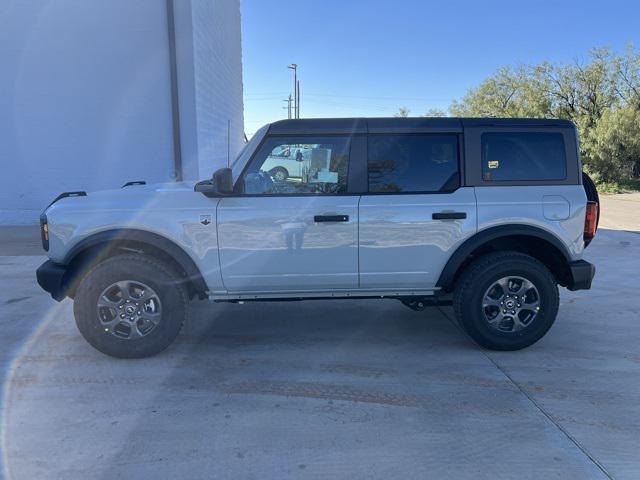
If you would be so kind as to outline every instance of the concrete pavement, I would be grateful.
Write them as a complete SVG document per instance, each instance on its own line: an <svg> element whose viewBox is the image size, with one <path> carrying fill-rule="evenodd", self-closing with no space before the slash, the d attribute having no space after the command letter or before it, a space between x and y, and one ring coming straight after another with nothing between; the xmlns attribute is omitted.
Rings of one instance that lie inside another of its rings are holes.
<svg viewBox="0 0 640 480"><path fill-rule="evenodd" d="M39 225L27 225L25 226L0 226L0 256L19 256L40 255L44 254L41 244Z"/></svg>
<svg viewBox="0 0 640 480"><path fill-rule="evenodd" d="M640 192L632 192L634 193L614 194L600 194L601 212L600 225L604 228L640 232Z"/></svg>
<svg viewBox="0 0 640 480"><path fill-rule="evenodd" d="M611 478L632 479L640 477L640 297L640 235L602 229L585 255L599 267L592 291L561 293L560 315L550 333L534 346L519 352L488 352L477 347L455 326L450 308L414 312L391 300L269 303L226 305L192 304L191 320L174 346L157 357L136 361L111 359L93 350L79 335L73 321L71 301L54 302L34 284L33 272L44 256L1 256L0 327L0 362L4 379L0 441L4 474L9 478L259 478Z"/></svg>

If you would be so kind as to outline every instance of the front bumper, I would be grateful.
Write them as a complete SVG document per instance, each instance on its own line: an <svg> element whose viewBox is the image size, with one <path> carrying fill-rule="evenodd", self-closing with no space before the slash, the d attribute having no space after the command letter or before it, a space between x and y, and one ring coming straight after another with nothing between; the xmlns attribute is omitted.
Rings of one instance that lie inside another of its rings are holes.
<svg viewBox="0 0 640 480"><path fill-rule="evenodd" d="M66 272L66 267L58 265L49 260L48 260L39 267L36 272L37 281L41 288L50 293L53 299L60 301L64 299L66 295L65 290L64 279Z"/></svg>
<svg viewBox="0 0 640 480"><path fill-rule="evenodd" d="M569 281L567 287L570 291L590 289L593 277L595 276L595 266L592 264L583 260L580 260L569 263Z"/></svg>

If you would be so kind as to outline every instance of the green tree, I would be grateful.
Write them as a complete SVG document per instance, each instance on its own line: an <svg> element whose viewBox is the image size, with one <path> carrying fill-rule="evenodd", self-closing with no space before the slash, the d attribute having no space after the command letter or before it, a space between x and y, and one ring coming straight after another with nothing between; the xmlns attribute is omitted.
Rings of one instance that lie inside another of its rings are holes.
<svg viewBox="0 0 640 480"><path fill-rule="evenodd" d="M632 46L628 46L624 56L616 57L612 60L614 67L614 80L615 84L614 89L616 93L622 101L622 102L635 108L640 110L640 52L636 52Z"/></svg>
<svg viewBox="0 0 640 480"><path fill-rule="evenodd" d="M479 86L468 91L466 95L459 101L454 101L450 107L450 111L453 116L482 117L550 117L550 108L549 101L540 91L540 86L532 74L529 67L519 67L515 69L508 67L499 68L491 77L482 82Z"/></svg>
<svg viewBox="0 0 640 480"><path fill-rule="evenodd" d="M451 104L449 111L453 116L559 118L572 120L580 132L583 162L588 169L603 181L617 181L633 179L640 175L640 150L638 146L640 135L640 53L630 46L623 55L615 55L607 48L598 48L590 51L586 60L579 60L565 64L546 63L500 68L478 86L469 90L462 99Z"/></svg>
<svg viewBox="0 0 640 480"><path fill-rule="evenodd" d="M447 112L441 109L435 108L430 108L425 112L424 117L447 117Z"/></svg>
<svg viewBox="0 0 640 480"><path fill-rule="evenodd" d="M640 110L631 105L621 108L605 110L594 127L588 130L582 141L582 148L584 152L585 164L588 170L596 174L598 181L613 182L634 178L640 175Z"/></svg>

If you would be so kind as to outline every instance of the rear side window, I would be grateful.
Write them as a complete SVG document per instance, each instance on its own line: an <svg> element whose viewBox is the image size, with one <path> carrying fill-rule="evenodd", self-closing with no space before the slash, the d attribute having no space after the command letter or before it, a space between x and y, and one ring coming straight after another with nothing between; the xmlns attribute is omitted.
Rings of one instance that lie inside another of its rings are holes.
<svg viewBox="0 0 640 480"><path fill-rule="evenodd" d="M458 160L458 140L456 135L434 135L407 134L403 135L370 135L368 139L368 170L369 192L374 193L415 193L449 191L455 190L459 185Z"/></svg>
<svg viewBox="0 0 640 480"><path fill-rule="evenodd" d="M482 163L482 173L484 181L525 181L548 180L563 180L567 177L565 148L563 134L555 132L496 132L494 133L483 133L481 137Z"/></svg>

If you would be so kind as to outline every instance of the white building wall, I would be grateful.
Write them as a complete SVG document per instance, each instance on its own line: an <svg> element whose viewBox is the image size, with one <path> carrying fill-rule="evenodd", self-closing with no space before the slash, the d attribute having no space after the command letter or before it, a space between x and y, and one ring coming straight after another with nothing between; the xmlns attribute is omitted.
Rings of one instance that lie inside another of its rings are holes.
<svg viewBox="0 0 640 480"><path fill-rule="evenodd" d="M244 143L243 98L240 14L239 2L235 0L220 0L213 2L205 0L193 0L195 76L196 98L196 113L198 124L199 169L201 173L211 173L216 169L228 165L235 157Z"/></svg>
<svg viewBox="0 0 640 480"><path fill-rule="evenodd" d="M175 6L178 64L181 132L184 170L185 179L197 179L208 178L216 169L227 165L229 159L233 160L244 144L244 128L242 94L242 71L240 9L239 0L193 0L189 2L177 2ZM192 66L187 68L189 62Z"/></svg>
<svg viewBox="0 0 640 480"><path fill-rule="evenodd" d="M166 0L4 0L0 5L0 224L37 223L38 215L51 199L63 191L115 188L130 180L167 181L174 178L173 128L171 102L171 85ZM176 0L175 4L182 153L185 179L208 178L215 167L227 163L226 121L231 118L231 156L239 149L243 130L239 0ZM181 17L186 5L189 15Z"/></svg>

